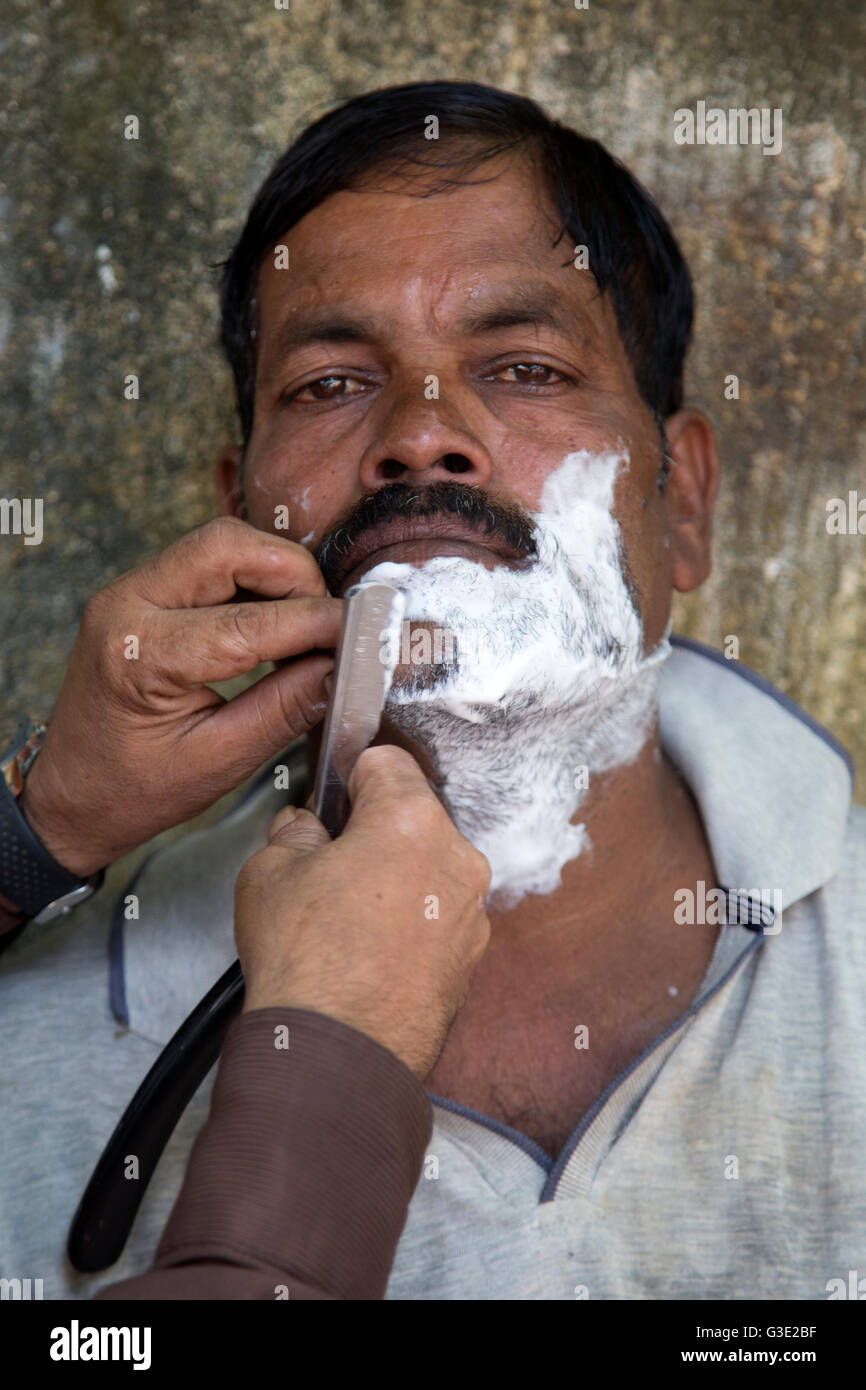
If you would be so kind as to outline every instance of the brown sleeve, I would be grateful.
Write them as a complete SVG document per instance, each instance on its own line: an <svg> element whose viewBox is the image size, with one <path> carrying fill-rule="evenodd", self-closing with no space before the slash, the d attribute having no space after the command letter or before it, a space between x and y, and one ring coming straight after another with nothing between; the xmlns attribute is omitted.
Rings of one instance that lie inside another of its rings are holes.
<svg viewBox="0 0 866 1390"><path fill-rule="evenodd" d="M291 1299L382 1300L432 1130L432 1103L417 1076L389 1049L346 1024L306 1009L270 1008L243 1014L231 1024L220 1060L208 1119L193 1147L184 1182L149 1272L101 1290L97 1299Z"/></svg>

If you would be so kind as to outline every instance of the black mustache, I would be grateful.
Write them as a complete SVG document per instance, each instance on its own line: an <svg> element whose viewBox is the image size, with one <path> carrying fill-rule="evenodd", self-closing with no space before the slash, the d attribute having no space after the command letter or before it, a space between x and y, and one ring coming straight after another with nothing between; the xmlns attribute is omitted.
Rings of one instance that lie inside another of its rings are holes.
<svg viewBox="0 0 866 1390"><path fill-rule="evenodd" d="M347 571L346 558L362 534L397 517L421 518L437 515L451 515L478 532L479 536L493 536L503 541L523 559L534 558L537 554L534 523L519 505L494 500L478 487L443 480L417 489L402 483L393 483L366 495L321 539L314 554L330 592L336 593Z"/></svg>

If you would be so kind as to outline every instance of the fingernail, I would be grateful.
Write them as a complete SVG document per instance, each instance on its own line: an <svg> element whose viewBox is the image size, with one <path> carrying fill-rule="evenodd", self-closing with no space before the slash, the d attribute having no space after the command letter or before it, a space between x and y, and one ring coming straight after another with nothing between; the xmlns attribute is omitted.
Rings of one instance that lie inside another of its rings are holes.
<svg viewBox="0 0 866 1390"><path fill-rule="evenodd" d="M334 674L332 670L323 678L323 688L327 698L330 699L332 693L334 681Z"/></svg>

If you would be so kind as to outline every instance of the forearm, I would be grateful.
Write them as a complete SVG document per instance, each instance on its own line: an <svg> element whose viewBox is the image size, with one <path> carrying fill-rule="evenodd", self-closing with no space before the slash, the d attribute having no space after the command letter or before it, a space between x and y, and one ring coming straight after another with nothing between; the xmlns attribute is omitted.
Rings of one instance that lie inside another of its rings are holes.
<svg viewBox="0 0 866 1390"><path fill-rule="evenodd" d="M149 1272L100 1291L99 1299L382 1299L432 1129L432 1105L418 1078L394 1054L354 1028L307 1010L272 1008L244 1013L231 1027L219 1066L209 1119L194 1145L184 1184Z"/></svg>

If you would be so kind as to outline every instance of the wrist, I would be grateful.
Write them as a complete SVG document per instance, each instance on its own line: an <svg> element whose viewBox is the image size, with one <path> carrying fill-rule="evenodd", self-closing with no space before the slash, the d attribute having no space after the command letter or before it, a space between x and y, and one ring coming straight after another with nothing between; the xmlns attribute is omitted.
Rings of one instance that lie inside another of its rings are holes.
<svg viewBox="0 0 866 1390"><path fill-rule="evenodd" d="M82 879L89 877L105 866L106 861L94 855L92 851L70 842L69 836L60 833L55 820L50 814L44 798L41 794L44 789L43 781L40 777L39 759L37 758L18 799L18 806L29 826L51 856L72 875Z"/></svg>
<svg viewBox="0 0 866 1390"><path fill-rule="evenodd" d="M50 770L40 797L41 771L36 775L36 787L28 780L39 755L47 730L43 722L26 715L0 752L0 883L4 907L0 907L0 928L7 940L17 935L15 928L31 920L41 925L70 912L99 889L105 877L104 866L85 871L92 854L69 853L68 841L53 833L40 806L50 804ZM58 824L59 804L55 804L52 824ZM25 790L27 810L34 824L24 813Z"/></svg>
<svg viewBox="0 0 866 1390"><path fill-rule="evenodd" d="M420 1058L410 1053L396 1036L397 1030L383 1022L369 1010L325 997L317 997L315 993L292 991L272 987L260 989L246 981L244 1002L241 1013L245 1015L275 1009L291 1009L322 1016L334 1023L342 1024L384 1048L422 1079L430 1070L432 1063L423 1066Z"/></svg>

